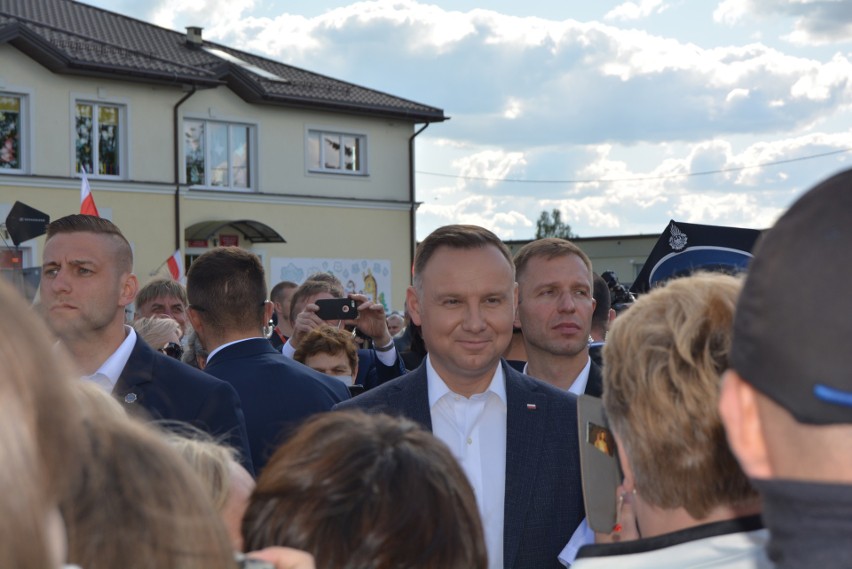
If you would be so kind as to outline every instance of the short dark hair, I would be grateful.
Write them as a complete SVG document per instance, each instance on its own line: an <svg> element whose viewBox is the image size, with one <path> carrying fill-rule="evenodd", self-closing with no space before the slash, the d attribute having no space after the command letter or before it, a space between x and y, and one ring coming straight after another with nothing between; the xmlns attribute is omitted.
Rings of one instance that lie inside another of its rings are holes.
<svg viewBox="0 0 852 569"><path fill-rule="evenodd" d="M351 333L332 326L322 325L305 335L294 355L295 360L303 364L308 357L321 353L325 353L333 356L342 352L346 355L350 368L354 372L358 367L358 356L357 349Z"/></svg>
<svg viewBox="0 0 852 569"><path fill-rule="evenodd" d="M289 317L291 322L295 322L297 316L296 307L305 299L320 293L326 293L335 298L342 298L344 295L343 287L337 279L333 277L333 281L329 279L314 280L313 275L298 287L291 300L290 313Z"/></svg>
<svg viewBox="0 0 852 569"><path fill-rule="evenodd" d="M592 315L592 328L596 328L602 331L606 329L609 318L609 312L611 308L611 300L610 291L607 283L598 273L593 273L593 297L596 302L596 306Z"/></svg>
<svg viewBox="0 0 852 569"><path fill-rule="evenodd" d="M187 294L190 307L199 312L204 323L212 328L216 334L228 330L241 330L253 327L261 327L265 325L266 280L263 267L257 255L237 247L216 247L199 256L190 266L187 276Z"/></svg>
<svg viewBox="0 0 852 569"><path fill-rule="evenodd" d="M242 528L247 550L256 550L270 546L287 546L307 551L315 557L317 569L333 569L344 567L443 569L483 569L488 565L482 527L473 492L463 471L446 446L412 420L347 411L320 414L307 421L273 456L261 473L243 520Z"/></svg>
<svg viewBox="0 0 852 569"><path fill-rule="evenodd" d="M269 294L269 299L274 302L280 302L281 297L286 290L294 289L298 288L298 284L294 282L285 280L280 282L273 286Z"/></svg>
<svg viewBox="0 0 852 569"><path fill-rule="evenodd" d="M173 279L157 278L144 285L138 292L135 301L136 308L139 309L149 302L159 297L168 296L176 298L182 302L185 307L188 303L186 289L183 285Z"/></svg>
<svg viewBox="0 0 852 569"><path fill-rule="evenodd" d="M490 245L496 247L505 258L514 271L514 266L511 254L507 246L492 232L479 226L471 225L448 225L436 229L422 241L416 250L413 265L413 284L419 291L421 283L422 274L428 262L438 249L442 247L447 247L451 249L470 249L483 248Z"/></svg>
<svg viewBox="0 0 852 569"><path fill-rule="evenodd" d="M518 280L521 278L530 260L539 257L543 257L548 260L563 257L570 255L575 255L581 259L588 269L592 274L592 263L588 256L575 244L565 239L557 238L542 238L530 242L523 246L514 256L514 263Z"/></svg>
<svg viewBox="0 0 852 569"><path fill-rule="evenodd" d="M73 214L54 220L48 225L46 233L46 242L58 234L77 233L83 232L109 236L117 244L116 259L118 268L125 272L131 272L133 267L133 253L129 243L117 226L107 219L94 216L79 214Z"/></svg>

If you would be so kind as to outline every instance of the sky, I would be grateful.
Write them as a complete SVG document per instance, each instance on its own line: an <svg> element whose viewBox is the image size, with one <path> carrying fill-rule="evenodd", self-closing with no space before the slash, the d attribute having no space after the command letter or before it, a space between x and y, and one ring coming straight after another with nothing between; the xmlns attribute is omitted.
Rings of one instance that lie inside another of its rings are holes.
<svg viewBox="0 0 852 569"><path fill-rule="evenodd" d="M206 39L442 109L451 120L430 125L416 140L417 239L444 224L471 223L487 227L504 239L532 239L540 212L559 209L575 235L586 237L661 233L669 220L766 229L803 191L852 163L852 0L639 0L635 1L499 0L381 0L354 2L327 0L84 0L91 4L173 29L202 25Z"/></svg>

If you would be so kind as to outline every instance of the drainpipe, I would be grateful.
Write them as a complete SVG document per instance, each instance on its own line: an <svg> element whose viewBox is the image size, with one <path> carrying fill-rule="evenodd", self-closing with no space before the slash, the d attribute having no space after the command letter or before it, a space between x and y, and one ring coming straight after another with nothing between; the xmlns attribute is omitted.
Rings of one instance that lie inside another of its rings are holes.
<svg viewBox="0 0 852 569"><path fill-rule="evenodd" d="M174 196L175 242L176 250L180 250L183 241L180 230L180 198L179 194L180 190L180 151L179 153L180 140L179 107L190 97L196 92L196 87L193 85L188 93L184 96L174 105L173 112L174 144L174 177L175 189Z"/></svg>
<svg viewBox="0 0 852 569"><path fill-rule="evenodd" d="M414 139L428 127L430 123L425 123L422 127L413 134L409 139L409 190L410 212L410 253L409 268L413 267L413 262L416 245L416 215L415 192L415 177L414 154ZM411 278L411 273L409 270L409 278Z"/></svg>

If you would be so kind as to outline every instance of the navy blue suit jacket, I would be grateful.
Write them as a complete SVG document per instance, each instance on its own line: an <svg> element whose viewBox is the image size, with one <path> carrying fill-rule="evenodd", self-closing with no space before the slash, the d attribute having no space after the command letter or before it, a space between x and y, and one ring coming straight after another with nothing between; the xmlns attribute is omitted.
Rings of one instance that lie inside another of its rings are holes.
<svg viewBox="0 0 852 569"><path fill-rule="evenodd" d="M209 359L204 371L231 384L240 396L244 410L253 463L258 475L272 453L293 428L304 419L315 413L330 410L334 404L349 398L349 392L345 385L338 380L317 372L284 356L273 348L265 338L253 338L228 346Z"/></svg>
<svg viewBox="0 0 852 569"><path fill-rule="evenodd" d="M230 385L192 367L155 351L138 336L133 350L112 392L113 396L121 402L129 413L136 414L140 408L144 410L144 415L152 420L173 421L188 423L221 439L239 452L241 461L250 473L253 469L245 421L238 394Z"/></svg>
<svg viewBox="0 0 852 569"><path fill-rule="evenodd" d="M576 397L515 371L502 360L507 397L506 478L504 524L504 569L563 569L556 558L584 516L578 445ZM335 407L342 410L356 408L412 418L431 431L432 426L425 363L414 371Z"/></svg>
<svg viewBox="0 0 852 569"><path fill-rule="evenodd" d="M355 383L363 386L366 391L406 374L406 369L402 359L398 352L394 366L387 366L382 363L374 349L358 349L358 371Z"/></svg>

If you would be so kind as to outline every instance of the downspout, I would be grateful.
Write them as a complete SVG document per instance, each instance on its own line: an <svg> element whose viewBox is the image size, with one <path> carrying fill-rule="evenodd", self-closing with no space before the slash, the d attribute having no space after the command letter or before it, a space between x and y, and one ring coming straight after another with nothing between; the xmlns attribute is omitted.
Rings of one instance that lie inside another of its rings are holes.
<svg viewBox="0 0 852 569"><path fill-rule="evenodd" d="M181 250L181 245L183 241L181 237L180 226L180 154L179 150L180 144L180 134L178 110L183 103L196 92L197 88L193 85L188 93L184 96L174 105L173 112L174 144L174 177L175 189L174 196L175 242L176 250Z"/></svg>
<svg viewBox="0 0 852 569"><path fill-rule="evenodd" d="M413 261L416 248L416 214L415 191L415 177L414 154L414 139L428 127L430 123L425 123L422 127L413 134L409 139L409 190L410 212L410 249L409 270L413 266ZM409 278L411 278L411 272L409 271Z"/></svg>

